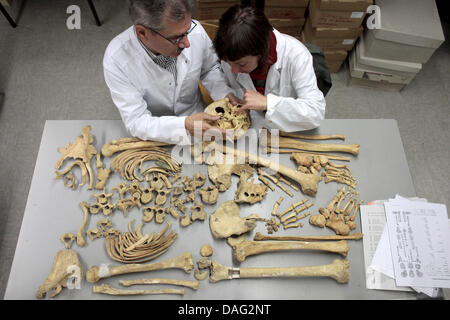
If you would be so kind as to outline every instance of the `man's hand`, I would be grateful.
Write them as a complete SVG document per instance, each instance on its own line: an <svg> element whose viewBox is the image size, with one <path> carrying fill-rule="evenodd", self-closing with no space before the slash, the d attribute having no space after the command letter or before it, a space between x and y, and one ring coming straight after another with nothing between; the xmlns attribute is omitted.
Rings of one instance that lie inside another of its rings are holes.
<svg viewBox="0 0 450 320"><path fill-rule="evenodd" d="M230 102L233 106L237 105L241 105L245 102L244 101L236 97L233 93L230 93L226 95L226 98L228 98Z"/></svg>
<svg viewBox="0 0 450 320"><path fill-rule="evenodd" d="M267 97L254 90L246 90L245 94L244 95L244 102L240 108L236 111L237 115L245 110L252 110L263 111L267 110Z"/></svg>
<svg viewBox="0 0 450 320"><path fill-rule="evenodd" d="M206 140L211 140L211 137L219 137L223 138L226 134L225 130L218 128L212 125L212 122L217 121L221 116L216 116L210 115L204 112L194 114L185 118L185 127L191 136L202 137Z"/></svg>

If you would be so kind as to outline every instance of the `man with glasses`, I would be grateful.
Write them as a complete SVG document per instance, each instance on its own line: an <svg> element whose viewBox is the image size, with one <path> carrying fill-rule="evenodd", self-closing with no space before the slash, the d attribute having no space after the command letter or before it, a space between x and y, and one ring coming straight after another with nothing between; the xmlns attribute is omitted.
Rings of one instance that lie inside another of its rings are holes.
<svg viewBox="0 0 450 320"><path fill-rule="evenodd" d="M211 122L219 119L203 112L205 106L198 85L199 79L215 101L227 96L234 105L240 102L236 97L233 90L228 84L221 70L210 39L202 26L191 18L195 0L130 0L130 15L134 25L111 40L106 50L103 62L105 80L111 92L112 99L117 107L127 130L131 135L142 139L187 144L191 142L195 126L200 127L203 132L212 128ZM223 130L215 129L221 134L225 134Z"/></svg>

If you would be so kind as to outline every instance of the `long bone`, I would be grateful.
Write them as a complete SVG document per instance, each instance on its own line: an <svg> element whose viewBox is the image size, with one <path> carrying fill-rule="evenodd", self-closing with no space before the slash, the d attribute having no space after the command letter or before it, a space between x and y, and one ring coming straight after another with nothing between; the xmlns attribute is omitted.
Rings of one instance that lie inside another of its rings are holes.
<svg viewBox="0 0 450 320"><path fill-rule="evenodd" d="M317 175L309 174L305 174L286 166L273 162L268 159L249 153L225 146L220 146L214 142L207 147L209 148L213 148L216 150L222 150L226 153L230 153L233 154L239 158L243 158L248 159L248 161L271 169L285 176L290 178L300 184L303 193L310 196L314 196L317 192L318 183L321 178Z"/></svg>
<svg viewBox="0 0 450 320"><path fill-rule="evenodd" d="M321 143L321 144L305 142L290 138L282 137L278 137L278 148L288 148L308 151L333 152L342 152L349 153L353 155L359 155L360 145L358 144L329 144ZM267 140L261 139L260 140L264 147L271 147L270 140L271 142L270 134L271 133L267 132Z"/></svg>
<svg viewBox="0 0 450 320"><path fill-rule="evenodd" d="M113 154L117 152L126 150L144 148L149 147L153 147L166 146L171 144L155 141L135 141L133 142L126 142L118 144L114 144L112 143L103 145L101 151L103 155L103 156L108 157L112 156Z"/></svg>
<svg viewBox="0 0 450 320"><path fill-rule="evenodd" d="M256 278L301 277L329 277L335 280L339 283L347 283L350 277L349 270L349 261L337 259L330 264L326 265L292 267L270 268L231 268L220 265L217 261L213 261L210 270L210 276L209 281L213 283L223 280L227 280L243 278Z"/></svg>
<svg viewBox="0 0 450 320"><path fill-rule="evenodd" d="M317 236L272 236L264 235L258 232L255 235L253 240L258 241L267 240L290 241L303 241L326 240L359 240L363 238L363 233L354 233L346 236L340 235Z"/></svg>
<svg viewBox="0 0 450 320"><path fill-rule="evenodd" d="M167 294L175 294L184 295L184 289L165 289L143 290L126 290L114 288L106 284L100 285L93 285L93 293L98 293L112 295L118 296L117 295L127 296L134 295L144 295Z"/></svg>
<svg viewBox="0 0 450 320"><path fill-rule="evenodd" d="M279 131L279 135L281 136L288 137L305 139L310 140L319 140L338 139L345 140L346 136L344 135L339 134L325 135L309 135L289 132Z"/></svg>
<svg viewBox="0 0 450 320"><path fill-rule="evenodd" d="M277 251L296 250L317 250L338 253L345 257L350 249L346 240L340 240L342 241L326 242L316 242L294 241L287 241L283 242L277 241L266 241L262 242L258 241L243 241L233 245L234 255L239 262L243 262L248 256L256 255L261 253Z"/></svg>
<svg viewBox="0 0 450 320"><path fill-rule="evenodd" d="M297 153L311 155L326 156L329 160L350 161L350 157L343 156L332 154L318 153L302 151L294 149L285 148L279 149L281 148L269 147L263 147L263 152L267 154L269 153L288 154L295 154Z"/></svg>
<svg viewBox="0 0 450 320"><path fill-rule="evenodd" d="M113 277L112 276L130 273L143 272L173 268L178 269L183 269L186 273L190 273L194 267L192 256L191 252L186 252L174 258L159 262L147 264L132 264L123 266L109 267L104 265L98 266L94 266L89 269L86 274L86 278L88 282L93 283L98 281L103 278Z"/></svg>
<svg viewBox="0 0 450 320"><path fill-rule="evenodd" d="M191 288L195 290L199 289L200 281L184 280L169 279L159 278L146 278L146 279L124 280L119 280L120 285L128 287L133 285L148 284L168 284L172 285L183 286Z"/></svg>

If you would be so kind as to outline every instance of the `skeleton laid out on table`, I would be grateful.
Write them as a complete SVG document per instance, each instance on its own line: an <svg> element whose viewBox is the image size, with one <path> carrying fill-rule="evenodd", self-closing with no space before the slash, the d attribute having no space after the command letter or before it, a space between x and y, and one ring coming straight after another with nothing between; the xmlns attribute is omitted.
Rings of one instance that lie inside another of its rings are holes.
<svg viewBox="0 0 450 320"><path fill-rule="evenodd" d="M91 195L96 201L84 201L78 204L84 217L81 226L60 236L65 249L57 252L51 272L35 296L42 299L48 291L54 297L75 277L84 277L77 251L72 249L73 243L82 249L89 240L103 239L108 256L120 265L110 267L105 263L90 267L86 274L87 281L94 284L102 279L124 274L178 268L190 274L194 270L195 281L154 278L119 281L122 286L145 284L168 284L198 290L200 281L209 277L210 282L240 278L285 277L331 277L339 283L346 283L349 279L349 260L336 259L328 265L273 268L238 268L226 267L211 259L214 250L209 243L198 249L202 256L195 266L191 252L158 262L149 262L165 254L189 225L209 219L210 231L214 238L227 240L237 261L241 262L251 256L275 251L302 250L314 250L336 253L346 257L349 251L347 240L359 240L363 236L359 233L350 233L357 227L355 219L362 201L356 188L357 182L348 166L333 161L351 161L348 157L323 152L344 152L356 156L359 152L359 145L312 143L302 140L346 139L341 135L308 135L280 132L279 145L275 149L267 142L264 146L267 152L289 153L298 167L294 168L277 163L263 157L228 147L217 142L204 142L191 147L192 155L200 165L207 165L207 176L199 171L191 177L181 175L183 165L172 158L168 150L170 144L154 141L145 141L135 138L120 138L103 145L100 153L93 144L92 128L88 125L81 129L81 136L57 151L62 155L55 165L60 170L66 160L73 159L72 163L56 173L55 179L63 179L64 185L73 190L88 184L88 190L99 190ZM307 198L290 203L284 210L280 210L284 200L282 196L274 203L270 217L253 214L241 218L240 207L241 203L252 204L263 202L268 192L278 192L277 188L290 197L300 191L307 196L315 196L321 180L345 184L325 207L319 209L316 215L307 210L315 204ZM250 118L244 113L237 117L229 100L223 99L208 106L206 112L227 114L214 124L221 128L234 131L238 140L250 127ZM283 230L303 228L306 217L313 226L333 230L336 235L310 236L299 235L273 236L257 233L252 241L246 240L246 235L252 232L259 222L265 223L268 234L276 233L283 225ZM184 289L148 290L119 289L105 284L93 286L93 292L114 295L171 294L184 295ZM120 211L125 218L134 207L142 212L142 223L134 230L132 218L128 224L128 232L113 228L114 211ZM239 177L234 199L220 203L220 195L232 186L232 174ZM164 226L159 232L144 233L143 228L148 223ZM116 172L124 181L110 188L106 182ZM94 228L89 228L89 216L103 215ZM182 228L179 234L170 230L172 224L177 221ZM105 167L101 157L112 157L110 169ZM95 184L95 173L90 163L95 154L97 182ZM218 204L217 210L209 214L205 207ZM75 166L81 169L81 184L77 180ZM237 163L237 157L243 157L247 163ZM70 266L75 266L81 270L76 274ZM148 163L156 163L156 166L144 167ZM255 182L254 174L261 183ZM206 185L208 178L212 185Z"/></svg>

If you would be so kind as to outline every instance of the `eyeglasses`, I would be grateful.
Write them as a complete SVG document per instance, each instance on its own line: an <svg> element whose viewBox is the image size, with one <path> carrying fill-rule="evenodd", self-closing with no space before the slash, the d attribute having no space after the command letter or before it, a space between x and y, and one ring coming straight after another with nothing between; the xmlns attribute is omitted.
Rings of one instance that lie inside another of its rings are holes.
<svg viewBox="0 0 450 320"><path fill-rule="evenodd" d="M193 31L193 29L198 25L193 21L191 19L191 23L193 24L190 29L180 36L179 36L175 39L170 39L164 36L157 31L152 29L152 28L146 26L146 28L157 34L163 38L171 43L171 44L176 45L185 37Z"/></svg>

